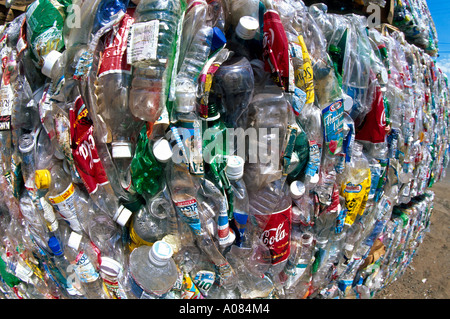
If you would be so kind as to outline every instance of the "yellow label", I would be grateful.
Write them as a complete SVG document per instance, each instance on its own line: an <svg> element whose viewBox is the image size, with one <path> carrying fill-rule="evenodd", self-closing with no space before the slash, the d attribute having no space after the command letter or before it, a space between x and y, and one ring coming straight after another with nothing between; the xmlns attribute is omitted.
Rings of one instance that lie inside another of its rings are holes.
<svg viewBox="0 0 450 319"><path fill-rule="evenodd" d="M66 200L74 193L74 187L73 183L70 183L70 184L65 191L61 194L57 196L52 197L48 197L49 201L53 204L58 204Z"/></svg>
<svg viewBox="0 0 450 319"><path fill-rule="evenodd" d="M40 189L49 188L51 181L51 175L49 171L45 169L43 170L36 170L35 173L35 183L37 188Z"/></svg>
<svg viewBox="0 0 450 319"><path fill-rule="evenodd" d="M304 90L307 96L306 101L307 104L314 102L315 95L314 94L313 71L309 54L305 43L302 35L299 35L297 39L300 46L301 46L302 50L303 63L302 67L294 72L296 86Z"/></svg>
<svg viewBox="0 0 450 319"><path fill-rule="evenodd" d="M129 244L129 250L131 251L138 247L144 245L151 246L154 244L142 239L135 231L133 225L133 221L131 221L130 230L129 229L129 234L131 241Z"/></svg>
<svg viewBox="0 0 450 319"><path fill-rule="evenodd" d="M364 213L370 190L371 182L370 173L368 177L361 183L355 185L351 183L343 183L341 187L341 194L345 199L345 204L348 211L345 220L345 225L352 225L356 219L358 215L362 215Z"/></svg>

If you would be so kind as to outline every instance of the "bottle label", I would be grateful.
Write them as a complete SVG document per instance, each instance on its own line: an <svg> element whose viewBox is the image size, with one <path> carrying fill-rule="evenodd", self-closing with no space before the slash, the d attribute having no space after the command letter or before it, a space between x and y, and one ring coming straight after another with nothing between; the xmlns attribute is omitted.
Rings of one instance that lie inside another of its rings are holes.
<svg viewBox="0 0 450 319"><path fill-rule="evenodd" d="M147 22L141 22L132 24L129 34L127 48L127 64L135 64L142 61L151 60L157 60L157 51L159 32L159 20L152 20Z"/></svg>
<svg viewBox="0 0 450 319"><path fill-rule="evenodd" d="M302 35L299 35L297 39L299 45L301 49L301 52L303 63L300 69L295 70L295 80L296 86L303 90L306 94L306 104L314 103L314 97L315 99L314 91L313 70L308 50Z"/></svg>
<svg viewBox="0 0 450 319"><path fill-rule="evenodd" d="M74 196L75 190L73 183L69 183L71 184L60 194L56 196L49 196L48 198L50 202L64 219L69 222L71 228L75 231L81 231L81 226L77 218L76 212L75 201L76 196Z"/></svg>
<svg viewBox="0 0 450 319"><path fill-rule="evenodd" d="M236 227L238 230L239 234L239 238L237 238L236 245L241 248L243 244L242 239L244 238L246 230L246 227L248 219L248 214L244 213L236 212L236 210L233 214Z"/></svg>
<svg viewBox="0 0 450 319"><path fill-rule="evenodd" d="M197 287L194 283L191 277L186 271L183 275L183 289L181 294L181 298L184 299L202 299L202 295Z"/></svg>
<svg viewBox="0 0 450 319"><path fill-rule="evenodd" d="M213 285L215 281L215 273L211 271L203 270L196 272L196 274L194 280L194 282L197 287L204 296L206 296L208 292Z"/></svg>
<svg viewBox="0 0 450 319"><path fill-rule="evenodd" d="M131 291L137 298L142 299L155 299L164 298L164 296L169 292L165 291L153 291L155 292L146 291L135 279L131 273L130 272L129 279Z"/></svg>
<svg viewBox="0 0 450 319"><path fill-rule="evenodd" d="M75 268L75 272L80 280L81 282L88 283L93 282L99 278L99 275L94 266L91 262L87 255L83 252L85 251L80 251L74 261L76 266Z"/></svg>
<svg viewBox="0 0 450 319"><path fill-rule="evenodd" d="M98 186L104 185L110 183L98 154L93 134L93 121L89 116L88 111L80 95L75 101L74 105L70 109L70 131L72 154L77 170L89 194L93 193L97 190Z"/></svg>
<svg viewBox="0 0 450 319"><path fill-rule="evenodd" d="M153 243L146 241L139 236L136 232L134 228L134 223L132 220L131 223L129 233L130 238L131 242L129 245L131 251L135 249L135 248L144 245L151 246L154 244Z"/></svg>
<svg viewBox="0 0 450 319"><path fill-rule="evenodd" d="M341 99L331 104L322 110L323 123L324 127L324 139L330 153L334 154L342 148L343 140L343 119L344 113L343 100Z"/></svg>
<svg viewBox="0 0 450 319"><path fill-rule="evenodd" d="M359 184L345 183L342 185L341 192L342 196L345 198L345 205L347 209L347 214L345 218L345 225L352 225L356 219L358 215L363 215L369 195L371 182L370 174L363 182Z"/></svg>
<svg viewBox="0 0 450 319"><path fill-rule="evenodd" d="M130 28L134 21L133 14L135 8L129 8L120 22L118 29L114 28L105 35L105 48L104 48L98 73L99 77L109 73L124 72L131 73L131 65L127 63L127 41Z"/></svg>
<svg viewBox="0 0 450 319"><path fill-rule="evenodd" d="M113 277L107 276L102 274L103 283L104 283L108 291L112 293L114 298L119 299L127 299L127 296L123 288L119 282L117 277Z"/></svg>
<svg viewBox="0 0 450 319"><path fill-rule="evenodd" d="M198 210L198 204L195 198L189 200L183 201L174 201L177 211L184 222L188 224L193 232L197 235L201 235L201 227L199 215Z"/></svg>
<svg viewBox="0 0 450 319"><path fill-rule="evenodd" d="M7 67L11 54L11 49L7 45L7 35L4 35L0 41L0 53L2 72L0 92L0 131L7 131L11 130L11 119L13 103L14 93L10 82L11 70Z"/></svg>
<svg viewBox="0 0 450 319"><path fill-rule="evenodd" d="M320 148L319 144L315 141L310 139L309 144L309 161L308 161L306 169L305 174L311 177L319 173L318 172L319 168L321 159L320 156Z"/></svg>
<svg viewBox="0 0 450 319"><path fill-rule="evenodd" d="M277 85L281 87L287 92L291 89L289 49L287 37L278 12L272 10L268 10L264 13L263 20L264 20L263 27L264 36L263 45L263 57L265 62L266 70L270 72L273 80Z"/></svg>
<svg viewBox="0 0 450 319"><path fill-rule="evenodd" d="M264 244L270 249L272 265L275 265L284 261L289 257L290 253L290 245L291 217L291 205L287 209L273 213L268 220L266 225L261 235L261 239Z"/></svg>
<svg viewBox="0 0 450 319"><path fill-rule="evenodd" d="M31 282L31 277L33 274L33 270L25 264L23 264L19 262L16 267L14 275L23 281L29 283Z"/></svg>

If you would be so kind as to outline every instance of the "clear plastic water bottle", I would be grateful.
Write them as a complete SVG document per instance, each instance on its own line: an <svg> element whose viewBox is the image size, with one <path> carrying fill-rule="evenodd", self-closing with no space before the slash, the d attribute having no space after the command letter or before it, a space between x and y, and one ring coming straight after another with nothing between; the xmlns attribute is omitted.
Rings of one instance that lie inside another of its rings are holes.
<svg viewBox="0 0 450 319"><path fill-rule="evenodd" d="M87 197L78 187L72 180L72 176L64 170L63 162L55 160L53 164L49 169L37 170L35 172L35 183L38 190L48 189L44 199L49 201L62 218L67 222L74 231L79 232L85 231L81 223L88 212Z"/></svg>
<svg viewBox="0 0 450 319"><path fill-rule="evenodd" d="M128 56L128 61L132 66L132 79L129 100L129 106L132 114L136 117L148 122L153 123L158 119L166 105L169 84L168 80L173 67L176 41L176 36L181 15L181 4L179 0L141 0L136 8L135 15L135 22L131 31L130 42Z"/></svg>
<svg viewBox="0 0 450 319"><path fill-rule="evenodd" d="M123 288L119 282L119 278L123 273L125 261L125 248L122 239L122 230L108 215L94 211L89 221L89 237L101 253L101 261L99 265L99 272L106 286L108 291L113 297L121 299L127 299L127 296Z"/></svg>
<svg viewBox="0 0 450 319"><path fill-rule="evenodd" d="M235 289L236 281L235 274L233 269L219 250L213 238L207 228L207 213L203 212L202 204L198 200L197 195L200 185L190 174L186 166L173 163L167 169L166 181L167 180L173 202L176 208L178 215L184 223L188 225L194 236L194 240L200 249L215 266L219 277L217 281L221 287L227 287L231 289Z"/></svg>
<svg viewBox="0 0 450 319"><path fill-rule="evenodd" d="M204 26L207 21L209 8L208 3L204 0L198 0L196 1L189 1L185 12L182 29L178 62L177 70L180 70L181 65L184 63L185 55L187 51L192 45L193 40L202 26Z"/></svg>
<svg viewBox="0 0 450 319"><path fill-rule="evenodd" d="M208 25L203 25L195 34L189 47L187 47L184 58L177 73L176 86L176 90L192 92L195 93L197 80L200 73L209 56L211 49L213 34L213 28Z"/></svg>
<svg viewBox="0 0 450 319"><path fill-rule="evenodd" d="M158 298L162 297L169 292L176 282L178 278L178 271L175 263L172 257L173 253L172 247L164 241L157 241L151 247L146 245L140 246L133 250L129 257L131 282L132 286L130 291L138 298Z"/></svg>
<svg viewBox="0 0 450 319"><path fill-rule="evenodd" d="M292 209L292 220L293 224L299 225L302 227L307 228L312 226L314 222L314 204L311 198L310 191L306 187L304 183L300 181L295 181L290 184L289 193L292 199L293 204Z"/></svg>
<svg viewBox="0 0 450 319"><path fill-rule="evenodd" d="M131 241L129 245L130 250L142 245L152 246L157 240L162 240L165 236L170 234L176 236L177 235L177 225L176 214L167 185L165 183L162 189L156 195L147 198L147 204L142 206L140 210L133 214L130 225L129 232Z"/></svg>
<svg viewBox="0 0 450 319"><path fill-rule="evenodd" d="M98 72L97 80L95 84L95 93L97 100L97 116L101 119L98 124L102 123L105 126L101 142L111 144L111 153L112 157L119 169L126 172L129 168L127 167L120 167L118 161L123 162L124 157L131 160L134 153L134 148L140 129L143 125L143 121L134 117L129 108L128 99L131 86L131 65L128 64L126 59L127 55L126 40L134 20L132 16L133 11L128 11L121 20L117 30L113 29L105 35L105 41ZM103 125L98 125L96 129L100 129Z"/></svg>
<svg viewBox="0 0 450 319"><path fill-rule="evenodd" d="M293 236L293 251L284 269L280 274L280 279L283 283L285 292L287 298L303 298L308 291L311 278L311 267L314 248L314 237L312 233L306 232L301 234L297 234Z"/></svg>
<svg viewBox="0 0 450 319"><path fill-rule="evenodd" d="M89 299L109 299L103 288L103 281L98 271L98 256L100 252L98 249L87 237L72 231L68 239L66 253L70 263L75 266L72 270L82 284L85 296ZM76 280L73 276L72 280Z"/></svg>
<svg viewBox="0 0 450 319"><path fill-rule="evenodd" d="M69 277L71 273L70 272L73 266L71 266L70 262L67 258L64 253L64 243L60 241L57 237L53 236L49 239L48 245L53 253L53 260L58 270L63 276L66 281L65 286L67 293L73 298L78 298L83 297L84 292L80 280L73 280Z"/></svg>
<svg viewBox="0 0 450 319"><path fill-rule="evenodd" d="M246 158L246 172L244 175L244 179L248 188L254 190L260 189L271 183L280 179L282 175L280 161L284 139L287 129L288 117L291 110L283 93L277 86L272 85L264 87L264 91L259 93L254 96L248 108L247 128L256 131L256 137L249 138L248 154L240 154L239 145L237 155ZM239 142L246 139L236 134Z"/></svg>
<svg viewBox="0 0 450 319"><path fill-rule="evenodd" d="M233 194L232 202L233 204L233 209L234 225L237 230L236 245L241 248L252 248L252 242L251 235L252 237L251 223L249 219L249 202L247 189L243 179L245 162L241 157L235 156L231 156L227 158L227 164L225 173L229 180Z"/></svg>
<svg viewBox="0 0 450 319"><path fill-rule="evenodd" d="M22 160L22 174L24 179L25 187L29 192L34 193L35 191L34 175L34 171L36 167L35 160L35 145L36 145L34 136L31 134L22 134L19 139L19 150L21 154Z"/></svg>
<svg viewBox="0 0 450 319"><path fill-rule="evenodd" d="M248 111L248 106L253 96L254 86L254 75L252 67L247 58L243 57L232 57L221 65L215 74L213 79L211 100L213 100L227 127L236 128L240 127L245 128L247 123Z"/></svg>

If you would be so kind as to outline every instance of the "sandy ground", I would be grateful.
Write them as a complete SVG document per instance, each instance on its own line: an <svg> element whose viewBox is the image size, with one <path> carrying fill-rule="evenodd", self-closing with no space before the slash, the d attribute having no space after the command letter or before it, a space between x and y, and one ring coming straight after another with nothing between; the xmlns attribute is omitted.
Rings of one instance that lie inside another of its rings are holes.
<svg viewBox="0 0 450 319"><path fill-rule="evenodd" d="M402 276L388 286L377 294L374 299L446 299L450 298L450 206L450 169L447 169L446 177L434 185L431 189L435 194L434 207L431 217L430 232L426 234L423 242L420 246L413 260Z"/></svg>

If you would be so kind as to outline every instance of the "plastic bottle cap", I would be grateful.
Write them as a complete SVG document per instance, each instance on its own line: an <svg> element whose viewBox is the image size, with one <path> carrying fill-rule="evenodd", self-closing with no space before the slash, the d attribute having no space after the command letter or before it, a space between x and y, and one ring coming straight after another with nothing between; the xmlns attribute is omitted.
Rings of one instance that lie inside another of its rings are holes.
<svg viewBox="0 0 450 319"><path fill-rule="evenodd" d="M344 109L346 112L350 112L352 109L353 105L353 101L352 97L348 96L350 95L345 95L344 100Z"/></svg>
<svg viewBox="0 0 450 319"><path fill-rule="evenodd" d="M226 42L226 38L224 34L220 28L216 27L214 27L213 30L213 34L211 48L211 52L215 52L215 51L223 46Z"/></svg>
<svg viewBox="0 0 450 319"><path fill-rule="evenodd" d="M115 215L113 219L115 221L121 226L125 226L132 214L132 212L128 209L122 205L120 205L120 206L117 210Z"/></svg>
<svg viewBox="0 0 450 319"><path fill-rule="evenodd" d="M241 17L235 31L237 35L241 38L245 40L250 40L254 38L256 34L256 32L259 27L259 22L254 17L250 16L245 16Z"/></svg>
<svg viewBox="0 0 450 319"><path fill-rule="evenodd" d="M58 256L63 254L63 252L61 248L61 246L58 240L55 236L53 236L49 239L48 244L48 246L55 255Z"/></svg>
<svg viewBox="0 0 450 319"><path fill-rule="evenodd" d="M122 270L122 267L120 263L113 259L109 257L102 257L101 260L100 270L106 274L112 276L118 276Z"/></svg>
<svg viewBox="0 0 450 319"><path fill-rule="evenodd" d="M44 63L42 67L41 72L46 76L50 78L51 76L51 71L53 67L58 60L61 56L62 54L59 52L54 50L50 52L44 57Z"/></svg>
<svg viewBox="0 0 450 319"><path fill-rule="evenodd" d="M150 260L156 264L160 265L164 264L171 258L173 254L173 250L171 246L167 243L163 241L156 241L152 246L149 252L149 256Z"/></svg>
<svg viewBox="0 0 450 319"><path fill-rule="evenodd" d="M315 184L319 182L319 174L316 173L316 174L311 177L310 179L310 183Z"/></svg>
<svg viewBox="0 0 450 319"><path fill-rule="evenodd" d="M229 179L233 179L234 180L239 179L243 176L244 170L244 161L242 157L236 156L229 156L227 159L226 174Z"/></svg>
<svg viewBox="0 0 450 319"><path fill-rule="evenodd" d="M35 184L38 189L43 189L48 188L50 187L51 179L51 174L49 170L45 169L41 170L36 170L35 173Z"/></svg>
<svg viewBox="0 0 450 319"><path fill-rule="evenodd" d="M173 154L170 144L165 138L162 138L158 140L153 144L153 153L155 157L158 161L162 163L166 163L169 161Z"/></svg>
<svg viewBox="0 0 450 319"><path fill-rule="evenodd" d="M73 231L72 231L71 235L70 235L68 240L67 245L73 249L78 250L80 244L82 239L82 235L79 234Z"/></svg>
<svg viewBox="0 0 450 319"><path fill-rule="evenodd" d="M353 244L349 244L347 243L344 248L344 249L348 251L352 251L354 247L354 245Z"/></svg>
<svg viewBox="0 0 450 319"><path fill-rule="evenodd" d="M290 188L290 194L291 198L295 199L299 199L300 197L304 195L305 191L305 187L303 183L300 181L295 181L291 183Z"/></svg>
<svg viewBox="0 0 450 319"><path fill-rule="evenodd" d="M115 142L111 144L112 150L112 157L115 158L130 158L132 157L131 150L131 146L129 143L123 142Z"/></svg>

